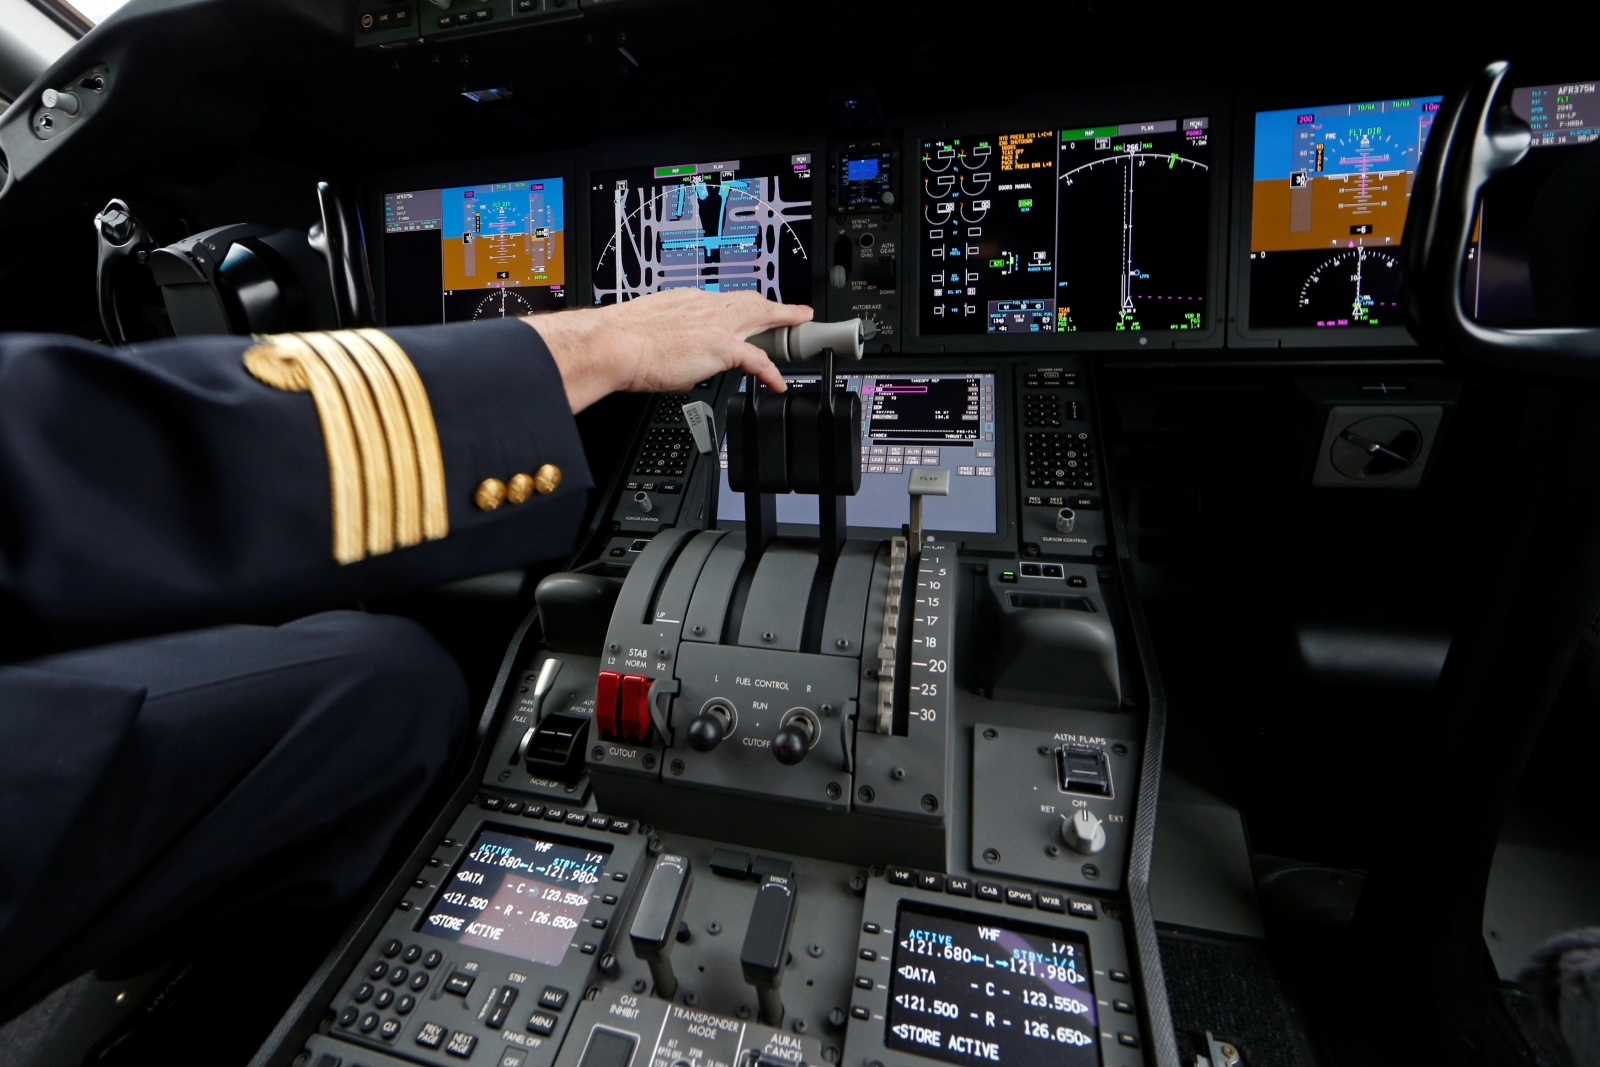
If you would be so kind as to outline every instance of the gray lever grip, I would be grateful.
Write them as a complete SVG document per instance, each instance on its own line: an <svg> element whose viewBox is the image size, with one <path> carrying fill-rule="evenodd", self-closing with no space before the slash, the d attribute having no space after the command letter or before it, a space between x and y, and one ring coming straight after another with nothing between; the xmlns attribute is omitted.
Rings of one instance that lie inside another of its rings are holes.
<svg viewBox="0 0 1600 1067"><path fill-rule="evenodd" d="M777 363L807 360L818 357L824 348L832 348L837 358L859 360L864 356L864 323L859 318L837 322L809 322L790 327L778 327L749 337L749 342L766 352Z"/></svg>

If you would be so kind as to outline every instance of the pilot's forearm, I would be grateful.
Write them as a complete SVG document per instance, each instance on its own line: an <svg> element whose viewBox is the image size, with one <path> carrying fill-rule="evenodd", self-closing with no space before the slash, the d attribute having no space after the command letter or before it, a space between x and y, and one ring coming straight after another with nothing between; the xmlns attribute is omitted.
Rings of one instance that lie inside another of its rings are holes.
<svg viewBox="0 0 1600 1067"><path fill-rule="evenodd" d="M359 600L566 554L578 530L591 481L559 372L538 335L516 321L396 330L378 336L322 335L258 345L237 336L178 339L114 350L67 337L9 336L0 341L0 590L59 638L75 642L231 619L273 616Z"/></svg>

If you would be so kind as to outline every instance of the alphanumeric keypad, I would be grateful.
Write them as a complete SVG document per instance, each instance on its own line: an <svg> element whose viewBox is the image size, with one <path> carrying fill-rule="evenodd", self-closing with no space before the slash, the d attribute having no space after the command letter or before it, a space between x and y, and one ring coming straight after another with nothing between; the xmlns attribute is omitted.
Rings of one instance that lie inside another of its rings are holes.
<svg viewBox="0 0 1600 1067"><path fill-rule="evenodd" d="M691 396L687 394L660 394L657 399L655 410L652 421L659 424L676 425L684 425L684 419L681 408L692 400Z"/></svg>
<svg viewBox="0 0 1600 1067"><path fill-rule="evenodd" d="M1088 432L1052 433L1026 433L1025 446L1026 451L1027 485L1034 488L1092 489L1097 487L1094 452Z"/></svg>
<svg viewBox="0 0 1600 1067"><path fill-rule="evenodd" d="M679 477L683 475L693 448L691 432L685 428L656 427L649 430L636 462L635 474L646 476L667 477Z"/></svg>

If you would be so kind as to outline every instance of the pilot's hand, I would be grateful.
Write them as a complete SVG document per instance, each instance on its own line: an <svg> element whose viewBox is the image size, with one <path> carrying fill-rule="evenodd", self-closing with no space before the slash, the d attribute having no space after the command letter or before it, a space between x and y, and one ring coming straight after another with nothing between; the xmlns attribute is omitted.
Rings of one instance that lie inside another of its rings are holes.
<svg viewBox="0 0 1600 1067"><path fill-rule="evenodd" d="M753 292L715 293L683 288L663 291L615 305L534 316L523 319L541 334L560 372L574 414L612 392L681 392L720 372L735 368L752 373L776 393L786 389L780 372L766 354L746 341L748 337L773 327L798 324L812 319L811 307L777 304Z"/></svg>

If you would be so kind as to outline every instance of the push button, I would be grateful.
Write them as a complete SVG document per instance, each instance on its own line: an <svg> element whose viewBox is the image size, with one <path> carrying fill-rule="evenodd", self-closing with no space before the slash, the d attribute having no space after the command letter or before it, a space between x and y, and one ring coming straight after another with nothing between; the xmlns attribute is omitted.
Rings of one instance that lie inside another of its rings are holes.
<svg viewBox="0 0 1600 1067"><path fill-rule="evenodd" d="M1123 1014L1132 1014L1134 1009L1130 1001L1122 1000L1114 1000L1112 1004L1114 1011Z"/></svg>
<svg viewBox="0 0 1600 1067"><path fill-rule="evenodd" d="M348 1027L354 1024L359 1017L360 1013L356 1007L352 1006L346 1006L338 1017L338 1024L342 1027Z"/></svg>
<svg viewBox="0 0 1600 1067"><path fill-rule="evenodd" d="M973 881L969 878L954 876L950 876L946 882L946 892L952 895L971 897L974 891Z"/></svg>
<svg viewBox="0 0 1600 1067"><path fill-rule="evenodd" d="M373 1006L380 1010L388 1007L393 1002L395 994L392 990L387 988L379 991L373 1001Z"/></svg>
<svg viewBox="0 0 1600 1067"><path fill-rule="evenodd" d="M383 1021L379 1030L379 1034L380 1038L386 1041L392 1041L399 1035L403 1024L397 1019L392 1018Z"/></svg>
<svg viewBox="0 0 1600 1067"><path fill-rule="evenodd" d="M868 976L859 976L855 981L857 988L866 989L872 989L874 986L874 980Z"/></svg>
<svg viewBox="0 0 1600 1067"><path fill-rule="evenodd" d="M446 1053L452 1056L465 1059L470 1057L475 1047L477 1040L477 1036L461 1032L452 1032L445 1048Z"/></svg>
<svg viewBox="0 0 1600 1067"><path fill-rule="evenodd" d="M409 970L405 966L397 965L389 975L388 980L390 984L398 986L402 984L409 978L410 974Z"/></svg>
<svg viewBox="0 0 1600 1067"><path fill-rule="evenodd" d="M898 867L888 867L886 873L887 880L890 884L902 886L914 886L917 882L917 873L910 868Z"/></svg>
<svg viewBox="0 0 1600 1067"><path fill-rule="evenodd" d="M445 983L444 992L465 997L469 993L475 980L474 976L458 972L451 974Z"/></svg>
<svg viewBox="0 0 1600 1067"><path fill-rule="evenodd" d="M539 996L539 1005L553 1011L559 1011L564 1007L569 995L567 990L552 986L546 986Z"/></svg>
<svg viewBox="0 0 1600 1067"><path fill-rule="evenodd" d="M502 988L495 1000L494 1005L486 1020L486 1025L497 1030L503 1027L510 1010L518 995L518 990L514 987L509 985Z"/></svg>
<svg viewBox="0 0 1600 1067"><path fill-rule="evenodd" d="M446 1028L434 1022L425 1022L418 1032L415 1039L417 1045L429 1049L438 1049L442 1044L446 1034Z"/></svg>
<svg viewBox="0 0 1600 1067"><path fill-rule="evenodd" d="M374 988L370 983L364 982L357 989L351 997L358 1003L365 1003L373 996Z"/></svg>
<svg viewBox="0 0 1600 1067"><path fill-rule="evenodd" d="M919 875L918 885L922 890L934 892L943 892L945 888L945 879L943 875L935 873L923 873Z"/></svg>
<svg viewBox="0 0 1600 1067"><path fill-rule="evenodd" d="M557 1017L552 1015L536 1011L529 1019L526 1027L529 1032L541 1036L551 1036L558 1022Z"/></svg>
<svg viewBox="0 0 1600 1067"><path fill-rule="evenodd" d="M402 942L397 939L392 939L383 946L382 953L386 958L392 958L398 955L402 950Z"/></svg>
<svg viewBox="0 0 1600 1067"><path fill-rule="evenodd" d="M1033 890L1009 885L1005 890L1006 903L1015 906L1030 908L1035 907L1035 895Z"/></svg>
<svg viewBox="0 0 1600 1067"><path fill-rule="evenodd" d="M428 973L424 971L418 971L410 979L409 987L414 991L420 992L428 985L430 977Z"/></svg>
<svg viewBox="0 0 1600 1067"><path fill-rule="evenodd" d="M994 902L1001 902L1004 897L1002 887L997 884L980 882L976 884L976 895L978 899Z"/></svg>
<svg viewBox="0 0 1600 1067"><path fill-rule="evenodd" d="M396 1004L395 1011L400 1015L408 1015L414 1008L417 1000L412 996L408 994L401 996Z"/></svg>
<svg viewBox="0 0 1600 1067"><path fill-rule="evenodd" d="M1069 914L1078 918L1097 919L1097 914L1094 902L1088 900L1070 899L1068 903Z"/></svg>
<svg viewBox="0 0 1600 1067"><path fill-rule="evenodd" d="M864 1006L853 1006L851 1012L852 1016L857 1019L865 1020L870 1019L871 1015L870 1009Z"/></svg>
<svg viewBox="0 0 1600 1067"><path fill-rule="evenodd" d="M407 947L402 957L402 961L408 964L415 964L422 956L422 949L420 945L413 944Z"/></svg>
<svg viewBox="0 0 1600 1067"><path fill-rule="evenodd" d="M375 961L369 968L367 972L368 977L374 979L382 979L388 972L388 965L381 961Z"/></svg>
<svg viewBox="0 0 1600 1067"><path fill-rule="evenodd" d="M359 1024L360 1031L364 1033L370 1033L377 1028L380 1018L376 1012L368 1012L361 1020Z"/></svg>
<svg viewBox="0 0 1600 1067"><path fill-rule="evenodd" d="M430 950L423 960L423 966L428 969L434 969L442 962L443 956L439 950Z"/></svg>
<svg viewBox="0 0 1600 1067"><path fill-rule="evenodd" d="M1059 913L1065 912L1065 899L1061 894L1051 891L1039 890L1036 896L1038 908L1044 911Z"/></svg>

